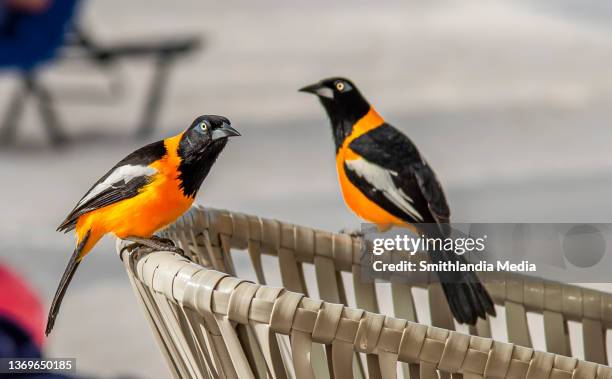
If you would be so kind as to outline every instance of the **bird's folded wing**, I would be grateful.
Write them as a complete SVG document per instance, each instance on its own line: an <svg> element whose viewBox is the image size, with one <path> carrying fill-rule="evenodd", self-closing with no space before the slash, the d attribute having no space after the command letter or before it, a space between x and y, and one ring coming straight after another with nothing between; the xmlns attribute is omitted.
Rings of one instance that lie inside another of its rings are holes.
<svg viewBox="0 0 612 379"><path fill-rule="evenodd" d="M355 186L372 201L396 217L406 221L415 222L423 222L424 218L417 208L419 204L415 204L416 199L396 184L397 173L382 167L363 158L345 161L345 171L348 178L351 182Z"/></svg>
<svg viewBox="0 0 612 379"><path fill-rule="evenodd" d="M348 147L361 157L355 160L346 160L345 165L349 179L361 189L369 197L394 215L406 221L415 222L428 222L445 223L449 221L450 211L442 188L433 171L420 155L415 145L402 133L390 125L385 124L351 141Z"/></svg>
<svg viewBox="0 0 612 379"><path fill-rule="evenodd" d="M125 164L116 166L93 186L78 203L58 228L58 231L63 231L67 232L73 230L76 226L77 221L79 217L85 214L123 200L136 196L144 186L150 183L157 171L156 169L149 166Z"/></svg>
<svg viewBox="0 0 612 379"><path fill-rule="evenodd" d="M448 223L450 220L450 210L440 183L437 179L433 171L426 162L422 162L411 167L411 170L414 174L421 192L426 200L430 211L434 217L437 223Z"/></svg>

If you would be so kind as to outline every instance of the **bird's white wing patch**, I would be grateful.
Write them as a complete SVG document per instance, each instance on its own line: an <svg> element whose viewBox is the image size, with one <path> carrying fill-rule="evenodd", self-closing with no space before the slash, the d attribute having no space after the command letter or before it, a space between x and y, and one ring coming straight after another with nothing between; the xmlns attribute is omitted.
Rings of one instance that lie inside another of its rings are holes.
<svg viewBox="0 0 612 379"><path fill-rule="evenodd" d="M413 205L413 200L401 189L396 186L393 181L393 176L397 176L396 172L383 168L362 158L358 159L352 160L345 160L346 166L368 182L374 187L383 193L383 195L399 208L419 221L423 221L423 218Z"/></svg>
<svg viewBox="0 0 612 379"><path fill-rule="evenodd" d="M92 199L105 190L120 182L128 183L133 179L137 177L148 176L152 176L158 172L156 169L148 166L138 165L125 165L116 168L106 179L99 183L81 200L77 206L81 205Z"/></svg>

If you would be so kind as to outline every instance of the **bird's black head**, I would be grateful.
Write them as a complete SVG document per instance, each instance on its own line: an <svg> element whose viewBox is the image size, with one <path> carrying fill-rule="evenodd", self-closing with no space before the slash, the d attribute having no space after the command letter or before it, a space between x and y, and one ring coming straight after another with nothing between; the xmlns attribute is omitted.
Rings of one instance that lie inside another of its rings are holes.
<svg viewBox="0 0 612 379"><path fill-rule="evenodd" d="M240 133L231 127L230 121L225 117L213 115L204 115L196 118L188 129L183 134L178 146L178 154L181 159L179 166L179 178L181 181L181 187L185 196L194 197L217 158L225 146L229 137L236 136L240 136Z"/></svg>
<svg viewBox="0 0 612 379"><path fill-rule="evenodd" d="M358 89L350 80L340 77L335 77L324 79L314 84L303 87L298 91L316 94L326 111L330 119L334 134L337 149L341 145L343 140L351 133L352 127L356 122L367 114L370 109L370 106Z"/></svg>

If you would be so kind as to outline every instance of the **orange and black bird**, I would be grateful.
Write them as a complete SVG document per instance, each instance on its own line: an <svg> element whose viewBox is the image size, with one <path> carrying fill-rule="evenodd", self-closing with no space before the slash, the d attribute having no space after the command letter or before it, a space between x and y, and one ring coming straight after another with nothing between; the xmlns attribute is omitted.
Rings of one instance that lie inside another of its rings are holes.
<svg viewBox="0 0 612 379"><path fill-rule="evenodd" d="M401 132L386 122L366 100L355 85L349 80L339 77L326 79L300 89L299 91L316 94L330 119L335 147L337 172L344 200L348 207L362 219L378 225L382 231L394 226L404 226L430 237L443 237L448 235L450 212L443 190L435 174L411 140ZM494 304L474 272L437 272L454 318L461 323L475 324L478 317L486 318L486 314L495 315ZM466 261L462 257L451 252L436 252L430 256L435 261ZM435 228L426 228L424 224L434 224Z"/></svg>
<svg viewBox="0 0 612 379"><path fill-rule="evenodd" d="M86 255L105 234L112 233L118 238L159 250L181 251L170 242L155 236L155 232L169 225L190 208L201 185L230 137L240 135L225 117L212 115L198 116L187 130L175 136L144 146L125 157L91 187L57 229L64 232L76 231L76 246L58 286L49 312L46 330L47 335L51 332L63 298L70 282L81 261Z"/></svg>

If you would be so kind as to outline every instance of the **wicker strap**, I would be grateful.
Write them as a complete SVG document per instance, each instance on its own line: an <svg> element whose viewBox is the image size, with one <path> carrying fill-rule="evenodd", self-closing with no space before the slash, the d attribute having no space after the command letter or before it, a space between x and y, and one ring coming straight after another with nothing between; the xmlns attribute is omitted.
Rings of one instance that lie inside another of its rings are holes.
<svg viewBox="0 0 612 379"><path fill-rule="evenodd" d="M212 266L218 270L228 272L224 266L220 236L227 236L231 248L246 249L249 245L258 247L258 254L267 254L279 256L279 252L293 257L298 267L293 273L301 277L303 273L299 268L300 263L314 263L315 255L332 259L336 271L353 272L353 265L359 265L362 248L360 239L341 234L336 234L249 215L197 206L164 233L170 237L180 239L179 235L185 230L205 230L214 237L210 238ZM497 304L505 305L507 301L523 305L526 311L542 313L548 311L562 313L565 319L580 322L584 319L599 320L604 328L612 327L612 294L570 285L541 281L515 274L499 273L484 273L480 276L485 280L490 293ZM417 254L411 258L417 260L424 259ZM428 283L414 283L420 286L428 286ZM301 283L292 288L297 290Z"/></svg>
<svg viewBox="0 0 612 379"><path fill-rule="evenodd" d="M294 367L301 377L313 377L311 352L313 340L331 345L332 371L336 373L352 371L352 360L347 348L366 353L373 358L368 361L368 372L375 377L383 372L390 372L389 365L395 355L399 361L420 364L422 377L429 377L433 369L464 373L467 377L552 378L612 378L611 368L549 353L537 352L530 348L497 342L487 338L465 335L460 333L310 299L289 291L272 289L279 296L273 297L264 287L225 276L214 271L185 269L184 265L194 265L170 253L154 253L138 262L137 279L155 293L166 296L172 302L195 310L201 314L212 312L222 334L239 377L249 377L249 362L241 353L240 341L235 332L235 324L241 325L266 324L274 332L290 335ZM167 272L151 275L153 267L162 267ZM211 299L210 305L202 302L200 298ZM209 285L218 279L216 286ZM182 293L180 300L175 297ZM159 281L169 281L172 285Z"/></svg>
<svg viewBox="0 0 612 379"><path fill-rule="evenodd" d="M145 280L132 281L150 315L152 325L177 377L207 367L207 375L213 377L220 363L225 341L219 321L219 310L228 321L245 353L245 358L255 374L282 377L283 373L293 375L291 365L284 364L285 371L274 365L279 355L286 361L291 349L287 341L265 344L265 339L277 333L311 342L309 346L295 345L302 352L315 376L338 376L356 372L360 378L364 373L360 360L354 357L356 332L366 314L360 314L352 320L357 329L347 329L347 308L343 308L334 338L331 332L337 312L319 301L319 308L307 310L315 313L312 326L305 329L295 322L299 313L301 322L313 318L303 313L305 300L297 295L280 304L290 292L281 291L275 299L258 297L260 286L253 296L252 284L238 286L241 292L239 298L251 298L249 307L235 301L229 318L229 297L219 294L220 288L210 287L208 317L201 306L193 307L181 292L183 279L198 282L200 266L178 271L174 284L168 284L176 267L174 263L155 262L154 258L148 263L136 259L126 268ZM192 261L235 275L232 250L247 250L259 284L275 280L274 270L264 270L264 262L278 261L283 287L308 295L304 277L305 264L313 264L318 286L311 288L326 302L348 304L342 273L351 273L357 307L373 313L379 313L379 302L375 285L361 280L362 240L342 234L336 234L268 219L232 212L195 207L192 211L167 230L165 235L179 242ZM571 355L567 322L574 321L581 323L586 360L603 364L607 363L606 332L612 325L612 295L594 290L502 273L486 273L481 275L496 304L505 308L509 341L530 348L531 340L527 312L535 312L543 315L547 351L563 355ZM509 377L525 375L536 376L565 377L569 371L575 375L590 375L591 366L572 361L561 368L557 355L549 371L547 356L535 356L534 352L510 344L512 356L497 362L490 357L486 358L486 366ZM434 325L452 331L454 324L438 285L425 279L420 283L392 283L391 292L395 314L409 321L417 321L416 308L411 290L415 287L426 288L429 300L431 320ZM373 351L371 337L367 338L367 372L373 377L393 375L391 367L401 349L381 348L379 344L386 341L387 330L398 330L386 317ZM420 357L424 349L412 360L398 358L409 377L436 377L439 363L450 364L461 349L442 359L443 354ZM470 328L471 333L484 337L490 344L474 349L472 338L465 359L475 350L492 353L496 343L491 340L491 326L487 319ZM193 341L180 335L183 328L189 329L199 314L205 327ZM219 348L208 361L197 357L200 340L201 335L213 349ZM459 370L467 378L483 375L478 368L467 369L463 366ZM146 284L161 269L153 292ZM195 287L189 297L196 296L201 299L199 289ZM166 298L175 299L178 304L164 304ZM419 260L424 258L418 254L408 259ZM187 348L191 358L180 352ZM361 331L378 332L361 326ZM263 260L262 255L272 256Z"/></svg>

